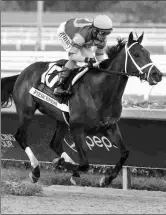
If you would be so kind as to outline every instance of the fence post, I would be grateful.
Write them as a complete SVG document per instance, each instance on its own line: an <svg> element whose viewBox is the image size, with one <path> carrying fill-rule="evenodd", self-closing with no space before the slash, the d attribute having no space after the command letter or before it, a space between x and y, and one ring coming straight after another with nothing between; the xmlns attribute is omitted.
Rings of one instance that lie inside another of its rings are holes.
<svg viewBox="0 0 166 215"><path fill-rule="evenodd" d="M131 180L130 167L123 167L122 171L123 185L123 190L126 190L131 189Z"/></svg>
<svg viewBox="0 0 166 215"><path fill-rule="evenodd" d="M43 20L44 5L44 1L37 1L37 35L36 48L35 46L36 51L41 51L42 38L42 34Z"/></svg>

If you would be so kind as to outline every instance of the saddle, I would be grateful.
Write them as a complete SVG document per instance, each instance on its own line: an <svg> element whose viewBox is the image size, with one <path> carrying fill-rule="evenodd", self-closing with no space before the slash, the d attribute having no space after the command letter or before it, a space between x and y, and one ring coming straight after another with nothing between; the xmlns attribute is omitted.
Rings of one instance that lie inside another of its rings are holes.
<svg viewBox="0 0 166 215"><path fill-rule="evenodd" d="M62 71L62 68L66 63L68 61L63 59L55 62L51 62L46 72L42 74L41 82L39 84L37 88L39 90L45 94L49 96L53 99L54 99L60 103L66 103L72 95L72 86L73 79L76 78L75 81L75 82L80 78L81 78L83 74L82 75L78 75L80 73L88 67L82 67L75 69L72 71L70 76L63 84L64 91L65 90L70 91L71 93L70 95L65 95L61 97L56 96L53 94L54 90L58 85L59 76L58 78L58 76L61 71ZM77 74L78 76L77 78Z"/></svg>

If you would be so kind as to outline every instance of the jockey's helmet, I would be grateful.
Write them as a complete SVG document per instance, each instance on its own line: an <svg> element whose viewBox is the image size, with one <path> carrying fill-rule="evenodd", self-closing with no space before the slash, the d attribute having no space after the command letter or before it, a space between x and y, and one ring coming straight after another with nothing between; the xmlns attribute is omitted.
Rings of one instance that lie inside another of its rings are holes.
<svg viewBox="0 0 166 215"><path fill-rule="evenodd" d="M112 20L106 15L97 15L93 20L92 24L94 31L95 34L93 35L97 38L95 39L98 39L102 41L106 38L105 37L111 33L113 29L112 26Z"/></svg>

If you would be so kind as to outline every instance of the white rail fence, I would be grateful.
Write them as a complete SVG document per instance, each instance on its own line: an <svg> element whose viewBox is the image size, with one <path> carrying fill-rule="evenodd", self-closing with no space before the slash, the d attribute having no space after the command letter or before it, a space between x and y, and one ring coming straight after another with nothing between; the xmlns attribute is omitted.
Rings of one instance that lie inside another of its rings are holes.
<svg viewBox="0 0 166 215"><path fill-rule="evenodd" d="M164 50L165 53L166 51L166 28L151 28L141 27L143 28L131 27L130 26L126 28L115 27L113 33L109 36L108 37L108 45L112 45L116 44L116 38L121 37L125 39L125 41L128 37L128 36L131 31L135 32L139 35L143 32L145 33L143 43L141 43L145 46L162 46ZM2 27L1 30L1 44L4 45L14 45L16 46L16 50L20 50L21 49L21 45L36 45L37 37L37 31L36 27ZM46 45L60 46L60 42L57 38L56 33L57 27L43 27L42 30L42 44L41 46L42 50L45 50Z"/></svg>
<svg viewBox="0 0 166 215"><path fill-rule="evenodd" d="M122 186L123 190L127 190L131 189L131 172L130 168L132 167L123 166L122 169ZM23 160L7 159L0 159L5 162L6 161L19 162L24 163L22 162L26 162L30 163L30 161L28 160ZM40 164L45 164L52 165L52 162L40 161L39 160ZM108 166L106 165L93 165L96 166ZM109 167L110 167L115 165L109 165ZM144 167L145 169L147 168L145 167Z"/></svg>
<svg viewBox="0 0 166 215"><path fill-rule="evenodd" d="M132 184L131 183L131 172L130 168L132 167L124 166L122 168L122 186L123 190L127 190L131 189ZM28 160L23 160L7 159L0 159L5 162L6 161L19 162L24 163L22 162L26 162L30 163L30 161ZM39 160L40 164L45 164L52 165L52 162L40 161ZM108 166L106 165L93 165L96 166ZM109 165L108 167L115 166L113 165ZM141 167L145 169L147 168L145 167ZM136 168L138 167L133 167ZM153 167L152 169L154 169Z"/></svg>
<svg viewBox="0 0 166 215"><path fill-rule="evenodd" d="M38 61L55 61L61 59L67 59L68 57L66 52L59 51L53 52L54 51L48 52L44 51L36 52L30 51L26 52L12 51L1 51L1 69L2 73L1 76L3 77L18 74L28 66L32 63ZM165 101L166 101L166 78L163 78L163 80L155 86L149 86L147 82L145 82L141 83L139 79L135 77L131 77L128 82L124 93L125 96L134 96L143 97L145 101L146 100L149 100L150 96L153 97L158 97L160 101L161 99ZM152 55L151 58L155 65L160 69L162 73L166 74L166 55Z"/></svg>
<svg viewBox="0 0 166 215"><path fill-rule="evenodd" d="M27 52L21 51L1 51L1 69L4 70L22 70L27 66L32 63L36 61L55 61L61 59L68 59L68 55L67 52L59 51L41 51L37 52L33 51L25 51ZM159 69L164 73L166 73L166 55L151 55L151 58L152 60Z"/></svg>

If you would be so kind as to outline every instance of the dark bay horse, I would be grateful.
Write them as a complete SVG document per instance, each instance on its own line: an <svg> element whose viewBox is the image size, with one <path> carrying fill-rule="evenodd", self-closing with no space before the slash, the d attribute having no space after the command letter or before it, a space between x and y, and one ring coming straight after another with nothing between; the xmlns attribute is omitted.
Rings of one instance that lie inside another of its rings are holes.
<svg viewBox="0 0 166 215"><path fill-rule="evenodd" d="M106 186L117 176L129 155L129 151L125 146L118 127L118 122L120 118L122 110L122 98L129 76L136 76L143 80L147 81L150 85L154 85L162 80L162 74L150 59L150 54L141 44L143 38L143 34L136 40L133 39L133 34L132 31L129 35L127 43L120 39L118 40L118 44L107 48L106 52L108 57L109 58L100 63L99 67L89 68L88 72L72 87L73 94L69 99L69 107L70 111L69 126L71 134L75 143L79 158L79 165L75 165L64 161L63 164L66 168L77 172L80 171L86 171L89 167L89 163L87 157L86 152L82 146L85 141L85 131L99 127L102 127L107 133L112 132L113 136L111 142L116 144L120 150L121 157L112 171L108 171L106 175L100 180L100 186ZM1 103L2 107L6 107L11 98L13 97L19 119L19 125L15 137L17 141L28 156L31 162L33 169L30 175L33 182L37 182L40 176L40 172L39 163L27 143L27 128L34 114L37 109L43 113L47 114L54 118L58 125L57 129L54 135L50 145L60 157L63 151L62 146L62 140L68 127L64 120L61 110L44 101L35 99L28 91L33 87L37 87L40 82L41 76L48 68L48 62L35 62L22 71L20 75L4 78L1 81Z"/></svg>

